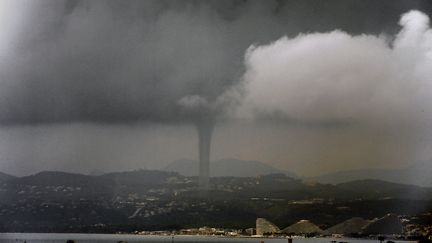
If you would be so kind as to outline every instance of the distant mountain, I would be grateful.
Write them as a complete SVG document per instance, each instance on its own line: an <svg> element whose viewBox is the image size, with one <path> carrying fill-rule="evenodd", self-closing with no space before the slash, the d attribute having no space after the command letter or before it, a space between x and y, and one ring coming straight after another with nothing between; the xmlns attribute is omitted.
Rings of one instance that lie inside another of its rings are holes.
<svg viewBox="0 0 432 243"><path fill-rule="evenodd" d="M250 161L235 159L222 159L210 163L210 172L212 177L232 176L233 177L254 177L262 175L281 173L291 177L297 177L294 173L278 169L267 164L259 161ZM177 172L182 175L187 176L196 176L198 173L198 161L184 159L175 161L168 165L164 170L167 171Z"/></svg>
<svg viewBox="0 0 432 243"><path fill-rule="evenodd" d="M431 162L424 162L426 163L421 163L414 166L402 169L365 169L342 171L330 173L315 177L308 178L305 180L311 181L315 181L320 183L331 184L336 184L343 183L356 180L361 180L370 179L381 180L398 183L405 184L409 184L421 186L432 186L432 177L430 176L432 173L432 167Z"/></svg>
<svg viewBox="0 0 432 243"><path fill-rule="evenodd" d="M1 172L0 173L0 182L9 180L17 177Z"/></svg>
<svg viewBox="0 0 432 243"><path fill-rule="evenodd" d="M403 198L428 199L432 198L432 187L421 187L413 185L402 184L390 182L379 180L373 180L369 179L367 180L360 180L343 183L336 185L337 191L347 197L377 198L385 199L388 198Z"/></svg>
<svg viewBox="0 0 432 243"><path fill-rule="evenodd" d="M97 169L96 169L89 171L87 174L87 175L92 176L99 176L107 173L107 172Z"/></svg>
<svg viewBox="0 0 432 243"><path fill-rule="evenodd" d="M47 186L92 186L98 184L103 184L104 182L100 180L95 177L81 174L64 172L54 171L44 171L33 175L20 177L16 177L8 182L13 183L19 185L24 185Z"/></svg>
<svg viewBox="0 0 432 243"><path fill-rule="evenodd" d="M179 173L162 171L152 170L145 170L141 169L141 170L128 171L122 172L114 172L101 175L95 178L99 178L112 181L116 184L127 185L156 185L165 184L169 178L180 176L177 174Z"/></svg>
<svg viewBox="0 0 432 243"><path fill-rule="evenodd" d="M178 173L173 172L146 170L133 170L135 171L115 172L109 173L97 176L55 171L44 171L33 175L21 177L16 177L9 180L10 183L21 185L50 186L71 186L75 187L80 186L92 187L96 186L131 185L154 185L167 183L166 182L168 178L178 176Z"/></svg>

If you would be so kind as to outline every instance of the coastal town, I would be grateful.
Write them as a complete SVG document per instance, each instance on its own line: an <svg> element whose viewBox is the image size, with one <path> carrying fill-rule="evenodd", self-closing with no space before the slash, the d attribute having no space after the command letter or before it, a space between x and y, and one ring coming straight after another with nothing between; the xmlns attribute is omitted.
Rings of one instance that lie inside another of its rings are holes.
<svg viewBox="0 0 432 243"><path fill-rule="evenodd" d="M210 190L203 192L197 186L197 178L184 176L171 172L138 170L134 171L94 176L55 172L44 172L32 176L5 180L0 183L0 231L7 232L12 229L25 231L44 232L132 233L143 235L207 235L241 237L298 235L303 236L338 236L369 237L375 235L391 235L397 238L408 239L424 236L430 238L432 217L430 205L432 198L432 190L377 181L361 181L341 186L308 183L280 174L273 174L255 177L224 177L212 178ZM414 200L407 197L408 193L417 193L418 197ZM362 191L349 189L359 187L375 189Z"/></svg>
<svg viewBox="0 0 432 243"><path fill-rule="evenodd" d="M182 229L173 231L136 231L132 233L143 235L159 235L163 236L178 235L213 236L238 237L309 237L354 238L368 238L372 239L385 236L386 239L409 240L416 240L420 239L432 241L432 225L418 225L411 222L418 217L406 217L389 214L381 218L372 220L365 220L359 217L350 219L333 226L327 229L321 229L316 225L308 220L301 220L292 225L282 229L262 217L257 219L255 228L239 229L230 229L207 227L206 226L197 228ZM423 216L431 216L432 214L431 213Z"/></svg>

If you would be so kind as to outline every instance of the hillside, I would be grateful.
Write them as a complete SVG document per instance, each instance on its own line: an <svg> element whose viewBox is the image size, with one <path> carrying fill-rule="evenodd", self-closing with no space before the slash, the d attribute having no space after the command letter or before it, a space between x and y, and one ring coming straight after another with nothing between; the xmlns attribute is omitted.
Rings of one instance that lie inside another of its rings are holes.
<svg viewBox="0 0 432 243"><path fill-rule="evenodd" d="M17 177L1 172L0 173L0 182L9 180Z"/></svg>
<svg viewBox="0 0 432 243"><path fill-rule="evenodd" d="M106 180L111 180L114 184L121 185L155 185L166 184L167 180L173 177L179 176L178 173L172 172L161 171L153 170L133 170L135 171L117 172L109 173L98 176L95 177Z"/></svg>
<svg viewBox="0 0 432 243"><path fill-rule="evenodd" d="M11 185L12 184L21 185L46 186L92 186L97 184L101 182L94 177L81 174L64 172L56 171L44 171L33 175L20 177L17 177L9 181Z"/></svg>
<svg viewBox="0 0 432 243"><path fill-rule="evenodd" d="M265 197L283 198L293 200L299 200L313 197L320 198L328 198L351 199L355 198L374 199L396 198L426 200L432 199L432 188L394 183L378 180L358 180L335 185L325 184L309 184L280 173L260 176L246 177L221 176L212 178L211 182L214 192L208 196L213 198L226 197L238 198ZM141 193L149 188L159 188L163 190L174 187L187 187L183 197L195 197L193 191L196 186L196 177L183 176L175 172L171 172L151 170L134 170L136 171L117 172L94 176L64 172L46 171L29 176L11 178L5 182L6 191L13 194L15 190L26 191L22 188L52 188L59 187L80 188L80 195L88 193L100 192L109 196L117 194ZM55 195L50 193L48 195Z"/></svg>
<svg viewBox="0 0 432 243"><path fill-rule="evenodd" d="M212 161L210 164L211 177L216 177L226 176L239 177L253 177L261 175L280 173L286 174L291 177L297 177L294 173L278 169L267 164L259 161L253 161L234 159L221 159L223 160ZM182 159L184 160L178 160L173 162L164 168L165 171L170 171L177 172L182 175L187 176L196 176L198 173L198 161L192 160Z"/></svg>
<svg viewBox="0 0 432 243"><path fill-rule="evenodd" d="M143 170L110 173L99 176L93 176L61 172L41 172L34 175L10 179L0 184L0 210L3 220L0 224L0 231L19 231L46 232L52 230L67 232L115 232L120 231L131 232L137 229L155 230L173 228L198 227L204 225L215 227L249 228L253 226L257 217L265 217L279 225L286 226L307 218L323 229L352 217L375 218L389 213L406 214L417 214L431 209L432 189L373 180L356 181L335 185L305 183L282 174L272 174L254 177L211 177L211 190L205 193L197 189L197 178L182 176L174 172ZM101 224L106 224L103 228L97 227Z"/></svg>

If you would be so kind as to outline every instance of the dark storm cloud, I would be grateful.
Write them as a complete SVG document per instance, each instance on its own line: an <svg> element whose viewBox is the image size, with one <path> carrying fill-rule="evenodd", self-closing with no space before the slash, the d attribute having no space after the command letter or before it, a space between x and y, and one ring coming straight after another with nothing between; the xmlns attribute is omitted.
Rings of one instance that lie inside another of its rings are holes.
<svg viewBox="0 0 432 243"><path fill-rule="evenodd" d="M301 32L325 31L337 28L353 33L380 33L385 30L392 33L398 31L397 20L402 13L412 8L418 8L428 12L431 8L429 1L340 1L136 1L17 1L5 4L5 8L25 17L16 22L11 49L2 54L0 69L0 123L5 124L26 124L82 121L105 122L129 122L142 121L176 123L194 120L203 112L190 112L182 106L182 100L199 97L209 104L219 103L219 96L239 81L244 70L243 59L246 49L253 43L266 43L286 34L295 35ZM224 113L225 102L216 109L211 109L215 116ZM24 5L31 6L27 12L22 11ZM1 38L13 38L5 34Z"/></svg>

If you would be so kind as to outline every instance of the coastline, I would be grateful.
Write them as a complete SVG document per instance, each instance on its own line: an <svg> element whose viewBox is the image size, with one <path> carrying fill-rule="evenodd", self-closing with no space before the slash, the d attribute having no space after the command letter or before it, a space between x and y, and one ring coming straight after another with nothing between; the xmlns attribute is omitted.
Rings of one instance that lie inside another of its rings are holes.
<svg viewBox="0 0 432 243"><path fill-rule="evenodd" d="M49 240L52 242L64 242L69 239L84 241L89 240L87 241L97 240L110 242L113 241L117 242L123 240L133 242L138 240L156 242L236 242L240 241L254 242L279 242L277 243L288 242L288 239L293 239L293 243L300 242L300 243L319 242L327 243L334 242L380 242L376 239L372 238L360 238L342 237L338 238L332 237L321 237L285 236L231 236L209 235L151 235L129 234L111 234L89 233L13 233L0 233L0 241L9 240L9 242L16 241L22 241L27 240L29 243L33 241ZM414 240L398 239L386 238L397 243L401 243L418 242Z"/></svg>

